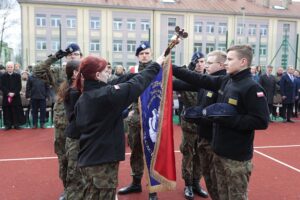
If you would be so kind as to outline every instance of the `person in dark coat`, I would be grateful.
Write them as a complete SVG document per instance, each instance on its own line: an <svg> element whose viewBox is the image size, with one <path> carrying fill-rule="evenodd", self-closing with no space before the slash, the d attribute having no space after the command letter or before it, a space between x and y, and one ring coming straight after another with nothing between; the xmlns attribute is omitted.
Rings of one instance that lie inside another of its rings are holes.
<svg viewBox="0 0 300 200"><path fill-rule="evenodd" d="M76 86L79 91L83 91L75 106L75 120L76 126L80 132L80 149L78 157L78 166L80 167L84 177L86 185L84 195L84 199L114 200L116 193L116 189L118 182L118 175L119 161L125 160L125 139L122 113L133 101L137 99L148 86L158 73L165 57L159 57L158 61L151 64L132 78L126 82L114 85L106 84L109 77L107 67L107 63L104 59L92 56L88 56L81 61L79 73L76 79ZM82 88L82 80L84 81Z"/></svg>
<svg viewBox="0 0 300 200"><path fill-rule="evenodd" d="M177 78L181 79L195 86L218 92L217 103L226 103L235 107L238 114L233 116L221 117L212 117L213 125L213 132L211 146L215 155L213 159L214 176L216 176L218 193L219 199L248 199L248 186L253 166L252 162L254 137L255 130L267 129L269 118L269 112L266 99L263 88L251 78L250 67L253 55L252 46L244 45L236 45L231 47L227 51L227 56L226 67L227 75L223 76L217 76L203 75L177 67L173 67L173 75Z"/></svg>
<svg viewBox="0 0 300 200"><path fill-rule="evenodd" d="M296 83L297 90L296 92L296 96L297 96L299 97L295 100L294 109L293 117L299 118L298 117L299 104L300 92L300 75L298 70L295 70L294 75Z"/></svg>
<svg viewBox="0 0 300 200"><path fill-rule="evenodd" d="M295 78L293 75L294 71L294 68L291 66L289 66L287 70L287 73L283 75L280 81L280 88L283 101L283 114L286 121L284 122L288 122L292 123L295 122L291 120L293 108L293 104L294 104L296 99L298 98L297 93L297 88Z"/></svg>
<svg viewBox="0 0 300 200"><path fill-rule="evenodd" d="M269 112L272 112L273 110L273 101L276 90L276 80L274 76L272 74L273 66L268 65L267 68L266 73L260 76L259 81L260 84L264 89L266 93L267 103L268 101ZM270 121L272 121L271 119L270 117Z"/></svg>
<svg viewBox="0 0 300 200"><path fill-rule="evenodd" d="M34 75L33 75L29 77L29 78L26 85L26 98L30 100L32 113L33 125L32 129L36 129L38 124L38 120L39 118L40 128L45 128L46 114L46 100L48 96L49 85L42 80L38 78Z"/></svg>
<svg viewBox="0 0 300 200"><path fill-rule="evenodd" d="M1 89L3 93L3 98L2 102L4 121L5 130L8 130L12 128L13 125L15 129L20 129L21 125L25 124L26 121L23 110L22 105L20 94L21 88L22 87L21 82L21 75L17 73L14 73L14 63L12 62L7 62L6 67L6 73L3 74L1 78Z"/></svg>

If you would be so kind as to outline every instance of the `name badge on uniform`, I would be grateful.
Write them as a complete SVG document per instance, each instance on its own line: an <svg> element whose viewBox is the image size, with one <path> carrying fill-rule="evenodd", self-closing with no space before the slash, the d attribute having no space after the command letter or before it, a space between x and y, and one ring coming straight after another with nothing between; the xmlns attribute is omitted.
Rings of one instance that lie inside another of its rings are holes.
<svg viewBox="0 0 300 200"><path fill-rule="evenodd" d="M237 105L237 100L235 99L229 98L228 103L232 105L236 105L235 106Z"/></svg>
<svg viewBox="0 0 300 200"><path fill-rule="evenodd" d="M118 85L114 85L114 88L117 90L121 89L120 88L120 86Z"/></svg>
<svg viewBox="0 0 300 200"><path fill-rule="evenodd" d="M211 98L213 94L212 92L207 92L207 95L206 96Z"/></svg>

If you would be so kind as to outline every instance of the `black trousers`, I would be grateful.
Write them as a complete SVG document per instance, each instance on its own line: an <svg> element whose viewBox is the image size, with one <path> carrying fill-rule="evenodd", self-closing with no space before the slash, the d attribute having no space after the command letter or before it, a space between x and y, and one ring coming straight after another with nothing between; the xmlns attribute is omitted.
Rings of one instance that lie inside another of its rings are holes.
<svg viewBox="0 0 300 200"><path fill-rule="evenodd" d="M2 106L3 111L4 125L5 127L9 127L13 126L16 127L20 126L24 124L26 120L24 115L22 106L12 105Z"/></svg>
<svg viewBox="0 0 300 200"><path fill-rule="evenodd" d="M33 125L36 126L38 122L38 114L40 110L40 117L39 115L40 123L40 124L44 124L45 123L46 113L46 99L31 99L32 116L33 120Z"/></svg>
<svg viewBox="0 0 300 200"><path fill-rule="evenodd" d="M290 120L292 115L293 107L293 103L289 103L291 104L283 104L283 115L286 120Z"/></svg>

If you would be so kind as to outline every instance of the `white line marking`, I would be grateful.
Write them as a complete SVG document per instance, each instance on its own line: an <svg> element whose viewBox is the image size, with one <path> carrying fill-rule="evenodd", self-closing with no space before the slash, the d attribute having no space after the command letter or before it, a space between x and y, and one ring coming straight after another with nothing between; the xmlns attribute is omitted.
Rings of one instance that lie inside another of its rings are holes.
<svg viewBox="0 0 300 200"><path fill-rule="evenodd" d="M278 146L258 146L253 148L257 149L272 148L285 148L296 147L300 147L300 145L280 145Z"/></svg>
<svg viewBox="0 0 300 200"><path fill-rule="evenodd" d="M53 159L57 159L57 157L33 157L31 158L22 158L8 159L0 159L0 162L4 162L15 161L20 161L35 160L46 160Z"/></svg>
<svg viewBox="0 0 300 200"><path fill-rule="evenodd" d="M298 169L285 163L278 160L274 158L263 153L256 150L253 151L259 154L272 160L276 162L289 168L296 171L296 172L300 173L300 169Z"/></svg>

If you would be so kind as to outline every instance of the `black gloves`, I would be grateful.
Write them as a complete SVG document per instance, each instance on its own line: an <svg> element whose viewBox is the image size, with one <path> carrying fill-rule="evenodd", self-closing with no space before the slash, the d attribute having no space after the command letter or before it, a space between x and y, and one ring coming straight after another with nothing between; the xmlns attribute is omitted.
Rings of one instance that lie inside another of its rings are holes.
<svg viewBox="0 0 300 200"><path fill-rule="evenodd" d="M60 59L68 55L68 52L66 51L60 50L56 52L55 55L57 59Z"/></svg>

